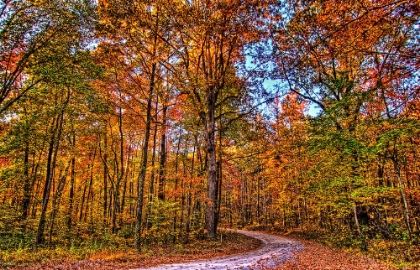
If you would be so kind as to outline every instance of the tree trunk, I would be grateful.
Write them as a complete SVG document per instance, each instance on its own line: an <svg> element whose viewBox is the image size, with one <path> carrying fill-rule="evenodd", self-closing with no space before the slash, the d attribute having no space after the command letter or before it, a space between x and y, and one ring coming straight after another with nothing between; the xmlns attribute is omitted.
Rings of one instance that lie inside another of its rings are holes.
<svg viewBox="0 0 420 270"><path fill-rule="evenodd" d="M107 167L108 158L107 149L108 145L107 136L107 131L105 127L104 140L104 151L102 160L103 162L103 223L105 227L107 223L107 219L108 199L108 165Z"/></svg>
<svg viewBox="0 0 420 270"><path fill-rule="evenodd" d="M152 208L151 209L154 196L154 190L155 174L154 163L155 165L156 147L157 127L157 122L154 127L153 144L152 156L151 161L152 172L151 173L149 186L148 199L148 204L146 216L146 230L150 228L151 224L149 223L150 221L150 216ZM156 104L156 118L157 116L157 102Z"/></svg>
<svg viewBox="0 0 420 270"><path fill-rule="evenodd" d="M46 213L48 205L50 194L52 181L54 176L54 171L56 166L57 156L58 152L63 128L65 109L70 100L71 91L68 87L66 99L61 105L62 107L59 115L55 119L52 124L52 131L48 149L47 160L46 176L43 195L41 215L40 218L38 228L34 245L34 249L36 249L38 245L44 242L44 234L46 219Z"/></svg>
<svg viewBox="0 0 420 270"><path fill-rule="evenodd" d="M175 190L178 190L179 181L178 177L179 161L179 153L181 144L182 136L182 130L180 127L179 133L177 147L175 158ZM177 210L174 211L173 227L173 231L176 232L177 220ZM176 197L175 195L174 201L176 202L178 199L177 195Z"/></svg>
<svg viewBox="0 0 420 270"><path fill-rule="evenodd" d="M195 157L196 147L197 143L195 141L192 154L191 169L189 182L187 195L186 210L186 216L184 232L185 237L184 238L184 242L187 243L189 238L190 229L190 225L192 201L192 196L191 192L192 186L192 182L195 175L194 170L195 161Z"/></svg>
<svg viewBox="0 0 420 270"><path fill-rule="evenodd" d="M67 167L66 167L64 171L64 175L61 176L57 186L57 190L53 198L52 205L52 211L50 217L49 235L48 246L51 247L52 241L52 236L54 228L55 219L57 211L58 211L59 203L65 184L69 167L70 167L71 162L70 161Z"/></svg>
<svg viewBox="0 0 420 270"><path fill-rule="evenodd" d="M24 169L23 167L24 173L24 194L22 202L22 212L21 219L25 221L28 215L28 211L30 202L31 191L30 189L31 187L31 183L29 173L29 140L27 137L25 140L24 165ZM25 135L28 136L28 134Z"/></svg>
<svg viewBox="0 0 420 270"><path fill-rule="evenodd" d="M152 63L152 70L150 82L148 102L147 103L147 109L145 132L144 142L142 152L142 161L138 178L138 190L137 207L136 214L135 237L135 245L137 250L140 250L141 230L142 223L143 204L144 186L145 182L146 172L148 157L148 148L150 135L151 123L152 98L154 90L155 80L156 67L156 63Z"/></svg>
<svg viewBox="0 0 420 270"><path fill-rule="evenodd" d="M148 156L148 147L150 135L151 124L152 102L153 95L155 88L155 80L157 69L157 63L156 59L157 53L157 44L159 25L160 20L159 13L159 9L157 9L155 15L155 26L153 40L152 57L152 61L150 77L149 89L146 112L146 121L144 143L142 151L142 161L138 178L138 193L136 214L135 237L135 243L136 249L140 251L141 230L142 224L143 202L144 188Z"/></svg>
<svg viewBox="0 0 420 270"><path fill-rule="evenodd" d="M129 163L132 162L132 158L131 151L130 143L128 143L129 146L127 155L126 168L125 176L124 180L123 191L121 201L121 213L124 213L126 196L127 190L128 175L130 174L131 176L131 170L130 172L129 168L132 164ZM120 218L120 222L122 225L122 215ZM130 213L131 215L131 210ZM131 182L130 183L131 185Z"/></svg>
<svg viewBox="0 0 420 270"><path fill-rule="evenodd" d="M72 220L72 216L74 200L75 180L75 158L74 153L71 160L71 174L70 178L69 197L69 206L67 212L67 238L70 242L71 237L70 234L71 234ZM72 144L73 148L75 148L75 144L76 140L75 132L73 129Z"/></svg>
<svg viewBox="0 0 420 270"><path fill-rule="evenodd" d="M393 161L394 165L394 169L397 176L399 187L400 192L404 210L404 216L405 220L410 240L412 236L412 232L409 215L408 205L403 187L403 185L401 177L400 167L398 163L397 159L394 155Z"/></svg>
<svg viewBox="0 0 420 270"><path fill-rule="evenodd" d="M120 161L119 159L120 168L118 168L118 162L116 162L117 170L117 177L115 185L112 211L112 232L114 235L117 231L117 213L120 213L120 188L124 175L124 137L123 128L122 113L122 109L120 105L119 109L118 120L119 135L120 151ZM122 102L121 93L120 91L120 102Z"/></svg>
<svg viewBox="0 0 420 270"><path fill-rule="evenodd" d="M53 124L54 128L53 128L48 150L47 159L46 177L45 182L43 196L41 214L37 231L34 248L36 249L38 245L44 242L44 234L46 219L46 213L48 205L50 194L52 181L54 176L54 171L56 164L57 155L58 153L59 143L61 136L64 114L63 110L60 115L54 120Z"/></svg>
<svg viewBox="0 0 420 270"><path fill-rule="evenodd" d="M204 112L200 113L202 121L204 122L207 153L207 193L205 214L205 228L207 232L207 238L214 238L216 235L216 225L217 193L217 165L216 158L215 135L215 103L216 99L215 96L210 94L212 96L208 98L208 117L207 119ZM208 91L211 92L212 90Z"/></svg>
<svg viewBox="0 0 420 270"><path fill-rule="evenodd" d="M165 200L165 176L166 154L166 124L167 118L166 120L167 108L168 108L166 104L163 105L162 120L162 127L160 152L159 173L158 199L159 198L161 200Z"/></svg>

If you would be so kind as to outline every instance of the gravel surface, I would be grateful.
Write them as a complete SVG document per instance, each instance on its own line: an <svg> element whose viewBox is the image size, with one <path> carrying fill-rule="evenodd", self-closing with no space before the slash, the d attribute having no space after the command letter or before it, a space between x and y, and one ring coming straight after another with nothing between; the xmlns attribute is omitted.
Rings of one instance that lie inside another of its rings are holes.
<svg viewBox="0 0 420 270"><path fill-rule="evenodd" d="M147 269L160 270L176 270L180 269L209 270L238 269L246 270L275 268L283 264L287 260L292 258L293 253L300 251L304 247L301 243L294 240L278 236L260 232L255 232L239 230L230 230L259 240L263 243L262 247L257 250L251 252L219 258L183 263L171 264L148 268L138 268L133 270Z"/></svg>

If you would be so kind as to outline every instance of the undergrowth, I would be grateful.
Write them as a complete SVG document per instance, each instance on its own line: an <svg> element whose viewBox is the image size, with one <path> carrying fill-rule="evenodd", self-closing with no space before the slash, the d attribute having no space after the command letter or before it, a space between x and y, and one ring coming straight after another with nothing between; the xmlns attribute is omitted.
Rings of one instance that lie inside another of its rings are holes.
<svg viewBox="0 0 420 270"><path fill-rule="evenodd" d="M250 249L255 248L255 241L245 236L239 234L221 231L215 239L209 239L197 234L192 234L187 240L185 237L173 239L173 241L151 241L144 236L140 252L135 249L133 245L134 239L130 237L110 234L87 238L74 237L69 242L54 242L52 246L44 245L34 250L29 240L24 244L18 245L16 239L13 240L17 243L10 244L13 239L4 240L3 238L0 242L8 241L0 250L0 268L6 268L18 266L25 266L51 264L60 264L77 261L90 260L101 260L118 262L143 261L147 266L148 260L155 264L160 262L155 260L158 258L165 262L165 258L176 257L188 259L202 256L203 258L241 252L246 249ZM5 249L7 243L10 247Z"/></svg>
<svg viewBox="0 0 420 270"><path fill-rule="evenodd" d="M390 239L384 239L380 237L376 237L361 239L356 235L340 233L333 233L311 230L298 230L294 229L283 233L287 235L305 239L321 243L331 247L334 247L342 249L348 252L359 253L378 260L384 261L398 267L409 267L420 268L420 240L419 235L413 234L411 239L405 238L399 238L395 237Z"/></svg>

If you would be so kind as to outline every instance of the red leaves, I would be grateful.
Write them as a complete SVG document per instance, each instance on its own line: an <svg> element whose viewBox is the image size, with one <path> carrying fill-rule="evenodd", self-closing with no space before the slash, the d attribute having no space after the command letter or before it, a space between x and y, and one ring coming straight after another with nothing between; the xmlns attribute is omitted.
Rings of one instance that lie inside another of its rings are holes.
<svg viewBox="0 0 420 270"><path fill-rule="evenodd" d="M294 254L293 259L288 261L281 267L276 270L285 269L358 269L362 270L369 269L393 269L395 268L383 262L376 261L372 259L356 253L345 252L341 250L332 248L314 242L298 240L304 243L305 246L303 250Z"/></svg>
<svg viewBox="0 0 420 270"><path fill-rule="evenodd" d="M0 157L0 169L3 168L5 168L11 165L10 159L8 158Z"/></svg>

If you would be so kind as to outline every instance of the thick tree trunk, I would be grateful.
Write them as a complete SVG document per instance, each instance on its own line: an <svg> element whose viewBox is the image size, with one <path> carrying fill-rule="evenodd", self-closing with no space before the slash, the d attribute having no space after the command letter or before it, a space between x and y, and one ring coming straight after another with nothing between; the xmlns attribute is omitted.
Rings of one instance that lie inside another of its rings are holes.
<svg viewBox="0 0 420 270"><path fill-rule="evenodd" d="M202 119L204 123L205 129L205 133L207 152L207 193L205 214L205 228L207 232L207 238L214 238L216 234L217 227L216 229L217 189L217 165L216 158L215 135L215 118L214 114L215 110L215 98L209 98L208 105L208 122L205 116Z"/></svg>

